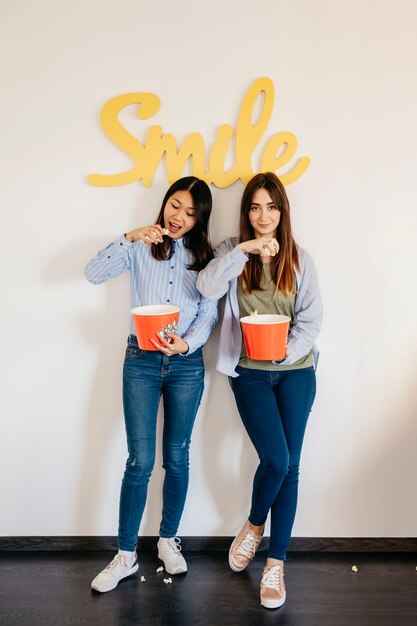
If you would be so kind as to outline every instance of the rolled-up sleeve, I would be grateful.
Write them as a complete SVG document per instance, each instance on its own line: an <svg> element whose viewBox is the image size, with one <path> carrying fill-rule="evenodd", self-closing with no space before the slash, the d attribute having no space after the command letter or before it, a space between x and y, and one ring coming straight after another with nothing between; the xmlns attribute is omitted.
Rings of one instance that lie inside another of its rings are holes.
<svg viewBox="0 0 417 626"><path fill-rule="evenodd" d="M215 257L199 274L197 282L197 289L207 298L211 300L219 300L228 290L229 286L229 282L241 274L248 259L248 256L240 250L238 246L233 244L232 240L226 240L219 245L215 251Z"/></svg>
<svg viewBox="0 0 417 626"><path fill-rule="evenodd" d="M94 258L89 261L85 269L85 275L88 281L94 284L100 284L105 282L112 278L117 276L131 268L130 252L135 244L126 240L123 235L119 239L100 250Z"/></svg>

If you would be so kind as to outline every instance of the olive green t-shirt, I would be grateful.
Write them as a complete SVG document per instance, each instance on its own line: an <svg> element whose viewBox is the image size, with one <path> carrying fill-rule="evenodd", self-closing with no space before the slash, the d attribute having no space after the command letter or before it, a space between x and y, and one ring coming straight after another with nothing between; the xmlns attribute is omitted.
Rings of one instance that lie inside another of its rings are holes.
<svg viewBox="0 0 417 626"><path fill-rule="evenodd" d="M271 263L264 263L261 284L262 290L253 290L250 294L243 292L239 279L238 282L237 295L239 307L239 316L242 317L249 315L255 311L259 314L274 314L285 315L291 318L290 328L294 320L295 314L295 292L287 296L279 290L274 297L275 289L275 285L271 273ZM291 365L284 365L276 364L271 361L264 361L248 359L244 342L242 335L242 348L239 362L239 366L255 369L281 371L304 368L309 367L314 365L313 350L303 357Z"/></svg>

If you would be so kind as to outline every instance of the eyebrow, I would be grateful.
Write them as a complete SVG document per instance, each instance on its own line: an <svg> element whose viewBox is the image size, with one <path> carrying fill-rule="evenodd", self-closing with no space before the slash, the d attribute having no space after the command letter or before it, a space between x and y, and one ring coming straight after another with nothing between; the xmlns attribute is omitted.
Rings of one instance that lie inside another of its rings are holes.
<svg viewBox="0 0 417 626"><path fill-rule="evenodd" d="M261 206L261 204L259 203L251 202L251 205L254 206ZM266 204L268 205L266 206L275 205L277 204L274 202L270 202Z"/></svg>

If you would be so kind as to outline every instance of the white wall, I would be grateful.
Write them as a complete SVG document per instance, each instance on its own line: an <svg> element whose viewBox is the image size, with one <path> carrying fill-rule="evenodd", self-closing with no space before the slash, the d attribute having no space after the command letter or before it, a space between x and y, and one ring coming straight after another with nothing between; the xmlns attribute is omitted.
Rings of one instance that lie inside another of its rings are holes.
<svg viewBox="0 0 417 626"><path fill-rule="evenodd" d="M127 230L154 220L167 184L162 166L149 190L139 184L112 188L88 187L84 177L91 172L112 173L130 168L130 161L103 135L98 118L101 106L113 96L132 91L150 91L161 97L161 110L150 123L137 121L131 111L124 116L142 139L149 125L157 123L181 141L190 131L199 131L211 146L219 123L236 124L240 104L251 82L262 75L272 78L277 92L273 114L262 144L277 131L290 130L299 138L298 156L309 155L313 163L301 179L288 188L296 237L315 257L325 304L317 398L308 428L302 463L299 512L294 530L295 536L411 536L416 534L415 476L417 468L415 274L417 102L415 29L417 6L414 2L308 0L207 2L204 6L191 0L147 3L130 0L38 0L32 3L16 0L1 7L0 43L2 60L1 141L1 399L0 482L2 509L1 535L105 535L116 534L119 486L125 460L120 381L125 340L128 332L128 276L96 288L83 279L83 266L98 249ZM257 462L242 427L225 378L214 371L217 332L206 346L207 388L192 441L190 491L180 531L184 535L232 535L247 515L251 477ZM242 184L223 190L213 188L215 207L211 234L215 243L235 232ZM142 534L158 533L162 472L158 468L151 479L149 504L142 526Z"/></svg>

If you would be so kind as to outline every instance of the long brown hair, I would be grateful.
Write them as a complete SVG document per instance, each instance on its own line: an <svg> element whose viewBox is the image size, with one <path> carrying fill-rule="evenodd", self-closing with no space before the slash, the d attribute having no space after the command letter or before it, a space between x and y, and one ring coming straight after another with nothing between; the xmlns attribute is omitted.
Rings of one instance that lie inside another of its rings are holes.
<svg viewBox="0 0 417 626"><path fill-rule="evenodd" d="M166 193L159 213L157 218L156 223L164 227L164 211L166 204L169 199L175 192L184 190L189 191L193 199L196 222L195 226L188 232L184 236L184 246L192 252L194 257L194 262L186 269L198 271L202 270L214 256L213 249L209 238L208 229L208 225L212 207L212 198L210 190L208 186L204 181L192 176L181 178L172 184ZM151 244L151 252L153 257L158 260L166 260L170 259L173 253L173 240L169 237L164 237L163 242L159 244Z"/></svg>
<svg viewBox="0 0 417 626"><path fill-rule="evenodd" d="M290 208L288 198L283 185L274 173L268 172L255 175L248 183L244 191L241 204L239 241L244 242L255 238L255 234L249 218L254 193L261 188L265 189L277 207L281 214L277 230L276 237L279 244L279 253L271 260L271 273L276 287L275 294L280 290L287 295L296 292L296 284L294 272L294 266L299 270L299 258L296 244L292 235L290 216ZM247 262L240 278L242 289L247 292L261 289L262 267L262 262L259 255L250 254Z"/></svg>

